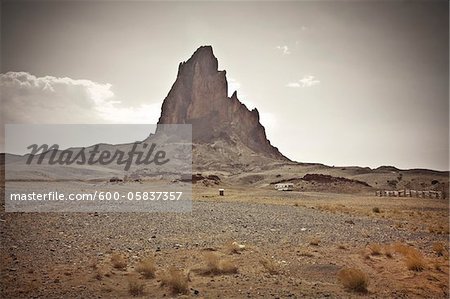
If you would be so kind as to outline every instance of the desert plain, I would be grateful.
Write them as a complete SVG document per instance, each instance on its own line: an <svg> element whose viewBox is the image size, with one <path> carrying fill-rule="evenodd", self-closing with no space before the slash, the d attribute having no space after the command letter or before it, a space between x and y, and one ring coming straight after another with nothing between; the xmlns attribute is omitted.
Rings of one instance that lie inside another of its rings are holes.
<svg viewBox="0 0 450 299"><path fill-rule="evenodd" d="M3 207L0 216L1 246L1 298L8 298L247 298L448 298L449 282L448 221L449 217L448 198L375 197L376 188L364 186L357 181L363 177L372 185L379 184L386 188L390 177L402 177L400 184L422 180L421 184L448 184L448 174L444 172L393 171L388 168L376 171L293 164L232 174L217 173L218 179L208 173L198 174L193 186L192 212L118 213L5 213ZM303 174L312 172L346 175L350 180L326 181L305 181ZM77 190L98 188L99 181L53 182ZM146 184L145 179L140 182L101 183L112 190ZM277 191L273 182L289 179L294 183L294 191ZM218 189L224 189L224 196L219 195Z"/></svg>

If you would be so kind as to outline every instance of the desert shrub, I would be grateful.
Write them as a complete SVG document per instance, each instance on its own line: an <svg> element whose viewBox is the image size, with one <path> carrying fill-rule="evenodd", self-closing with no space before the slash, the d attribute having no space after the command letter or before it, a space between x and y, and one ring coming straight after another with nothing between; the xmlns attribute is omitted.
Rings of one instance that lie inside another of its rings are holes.
<svg viewBox="0 0 450 299"><path fill-rule="evenodd" d="M94 278L99 281L103 279L103 276L106 276L104 271L103 270L103 269L98 268L94 270Z"/></svg>
<svg viewBox="0 0 450 299"><path fill-rule="evenodd" d="M433 268L437 271L442 271L442 269L440 263L437 261L436 260L433 264Z"/></svg>
<svg viewBox="0 0 450 299"><path fill-rule="evenodd" d="M406 257L406 264L408 269L410 270L419 272L424 270L426 266L426 264L424 260L421 255L410 255Z"/></svg>
<svg viewBox="0 0 450 299"><path fill-rule="evenodd" d="M386 257L391 258L393 257L392 247L388 245L384 246L384 253Z"/></svg>
<svg viewBox="0 0 450 299"><path fill-rule="evenodd" d="M205 266L202 268L198 269L198 273L199 272L206 275L210 274L212 275L227 274L237 273L238 269L238 268L231 260L227 259L223 259L219 257L216 253L211 252L206 254L205 254L204 258L205 262Z"/></svg>
<svg viewBox="0 0 450 299"><path fill-rule="evenodd" d="M310 245L315 246L319 246L320 242L320 239L318 238L312 238L309 242Z"/></svg>
<svg viewBox="0 0 450 299"><path fill-rule="evenodd" d="M187 294L189 291L188 283L189 279L187 275L181 270L177 269L176 268L172 266L167 270L165 272L161 278L161 285L169 287L169 288L173 294Z"/></svg>
<svg viewBox="0 0 450 299"><path fill-rule="evenodd" d="M122 254L116 253L112 254L112 255L110 260L112 265L114 268L122 270L126 268L127 266L127 261L126 257Z"/></svg>
<svg viewBox="0 0 450 299"><path fill-rule="evenodd" d="M144 284L139 281L138 279L134 278L133 278L129 280L128 289L130 295L135 296L139 296L143 295L144 291Z"/></svg>
<svg viewBox="0 0 450 299"><path fill-rule="evenodd" d="M156 269L154 261L151 257L147 257L147 258L142 259L136 268L136 271L141 274L146 278L150 279L155 277L155 273Z"/></svg>
<svg viewBox="0 0 450 299"><path fill-rule="evenodd" d="M406 265L409 270L416 271L421 271L425 269L426 267L426 262L422 255L419 251L412 247L404 244L398 243L394 245L394 247L395 251L403 255L405 258Z"/></svg>
<svg viewBox="0 0 450 299"><path fill-rule="evenodd" d="M272 260L270 259L265 258L260 260L260 263L269 274L274 275L279 273L279 268L277 264Z"/></svg>
<svg viewBox="0 0 450 299"><path fill-rule="evenodd" d="M443 243L441 242L436 242L434 243L432 248L435 253L439 256L443 256L445 252L445 247Z"/></svg>
<svg viewBox="0 0 450 299"><path fill-rule="evenodd" d="M307 249L300 249L302 250L298 250L297 252L299 256L310 257L314 257L314 254Z"/></svg>
<svg viewBox="0 0 450 299"><path fill-rule="evenodd" d="M344 268L338 272L338 278L345 288L352 291L364 293L367 292L368 282L369 284L369 279L367 275L362 271L358 269L354 268Z"/></svg>
<svg viewBox="0 0 450 299"><path fill-rule="evenodd" d="M370 254L374 256L379 255L381 255L382 249L382 247L378 244L375 243L368 246L368 247L370 251Z"/></svg>

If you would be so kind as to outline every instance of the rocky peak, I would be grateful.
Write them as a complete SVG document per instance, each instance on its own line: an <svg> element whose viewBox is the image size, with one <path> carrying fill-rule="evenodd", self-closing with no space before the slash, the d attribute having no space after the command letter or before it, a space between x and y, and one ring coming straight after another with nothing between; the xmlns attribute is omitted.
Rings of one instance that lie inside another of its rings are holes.
<svg viewBox="0 0 450 299"><path fill-rule="evenodd" d="M191 73L191 72L195 71L199 74L207 76L213 74L218 71L218 59L214 56L212 46L203 46L198 48L187 62L181 62L179 66L178 75L183 72Z"/></svg>
<svg viewBox="0 0 450 299"><path fill-rule="evenodd" d="M196 50L189 60L180 63L176 80L163 103L159 124L193 124L193 144L212 144L219 140L230 142L233 147L238 143L243 145L258 154L269 158L287 160L266 138L265 129L259 122L259 114L256 108L251 111L239 101L236 90L231 97L227 97L227 88L226 71L218 71L218 61L214 54L211 46L202 46Z"/></svg>

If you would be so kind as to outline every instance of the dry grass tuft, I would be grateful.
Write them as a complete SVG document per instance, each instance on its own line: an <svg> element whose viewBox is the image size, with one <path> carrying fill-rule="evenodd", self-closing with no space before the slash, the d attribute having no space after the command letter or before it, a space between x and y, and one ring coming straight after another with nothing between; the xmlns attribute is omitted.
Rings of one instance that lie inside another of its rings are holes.
<svg viewBox="0 0 450 299"><path fill-rule="evenodd" d="M384 253L386 257L391 258L393 257L393 251L391 246L387 245L385 245L384 248Z"/></svg>
<svg viewBox="0 0 450 299"><path fill-rule="evenodd" d="M338 273L338 278L340 282L344 285L344 287L350 290L357 292L366 293L369 281L368 277L365 273L358 269L354 268L347 268L340 270Z"/></svg>
<svg viewBox="0 0 450 299"><path fill-rule="evenodd" d="M196 270L202 274L207 275L231 274L238 272L238 268L231 260L227 259L221 259L216 253L210 252L204 255L205 263L205 267Z"/></svg>
<svg viewBox="0 0 450 299"><path fill-rule="evenodd" d="M318 238L314 238L309 241L309 245L315 246L319 246L320 242L320 239Z"/></svg>
<svg viewBox="0 0 450 299"><path fill-rule="evenodd" d="M407 268L410 270L415 271L423 271L426 267L426 262L422 255L419 251L412 247L404 244L398 243L394 245L394 250L399 253L405 256L406 260L405 260Z"/></svg>
<svg viewBox="0 0 450 299"><path fill-rule="evenodd" d="M299 256L310 257L314 257L315 255L307 249L301 249L297 251L297 253Z"/></svg>
<svg viewBox="0 0 450 299"><path fill-rule="evenodd" d="M446 251L444 244L441 242L436 242L434 243L432 248L435 253L439 256L443 256Z"/></svg>
<svg viewBox="0 0 450 299"><path fill-rule="evenodd" d="M189 291L188 283L189 279L188 275L187 275L181 270L179 270L172 266L164 273L161 279L161 285L169 287L173 294L187 294Z"/></svg>
<svg viewBox="0 0 450 299"><path fill-rule="evenodd" d="M111 262L113 267L117 269L124 270L127 266L127 261L126 257L122 254L117 253L113 253L110 260Z"/></svg>
<svg viewBox="0 0 450 299"><path fill-rule="evenodd" d="M269 274L274 275L278 274L279 273L279 269L278 265L274 261L270 259L265 258L260 260L260 263Z"/></svg>
<svg viewBox="0 0 450 299"><path fill-rule="evenodd" d="M130 295L135 296L140 296L144 294L144 284L137 279L135 278L131 278L128 283L128 290Z"/></svg>
<svg viewBox="0 0 450 299"><path fill-rule="evenodd" d="M439 261L434 261L433 266L433 268L437 271L442 272L441 263L440 265Z"/></svg>
<svg viewBox="0 0 450 299"><path fill-rule="evenodd" d="M98 261L94 260L96 261L93 261L90 265L91 269L96 270L98 269Z"/></svg>
<svg viewBox="0 0 450 299"><path fill-rule="evenodd" d="M410 255L406 257L406 264L408 269L410 270L419 272L424 270L426 268L426 264L425 261L421 255Z"/></svg>
<svg viewBox="0 0 450 299"><path fill-rule="evenodd" d="M382 248L380 244L377 244L375 243L368 246L368 247L370 251L370 253L372 256L376 256L381 255L382 251Z"/></svg>
<svg viewBox="0 0 450 299"><path fill-rule="evenodd" d="M150 279L155 277L156 266L155 265L153 258L149 257L142 259L138 265L137 264L136 271L141 274L145 277L145 278Z"/></svg>
<svg viewBox="0 0 450 299"><path fill-rule="evenodd" d="M94 273L95 273L94 276L95 279L100 281L101 279L102 281L103 277L105 274L103 270L99 268L97 268Z"/></svg>

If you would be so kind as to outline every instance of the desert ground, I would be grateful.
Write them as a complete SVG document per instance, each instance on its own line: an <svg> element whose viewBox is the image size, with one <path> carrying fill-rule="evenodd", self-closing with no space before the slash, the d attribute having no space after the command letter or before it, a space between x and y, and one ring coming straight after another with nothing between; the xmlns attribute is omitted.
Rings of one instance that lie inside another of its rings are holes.
<svg viewBox="0 0 450 299"><path fill-rule="evenodd" d="M153 298L349 298L365 297L376 298L448 298L449 294L449 216L448 199L375 197L372 190L361 190L357 192L327 192L318 187L314 190L276 191L272 185L237 184L233 179L215 184L194 184L192 213L5 213L3 207L0 217L1 247L1 298L128 298L132 297ZM219 196L217 188L225 188L225 196Z"/></svg>

